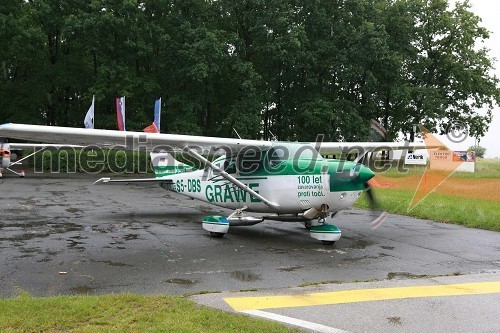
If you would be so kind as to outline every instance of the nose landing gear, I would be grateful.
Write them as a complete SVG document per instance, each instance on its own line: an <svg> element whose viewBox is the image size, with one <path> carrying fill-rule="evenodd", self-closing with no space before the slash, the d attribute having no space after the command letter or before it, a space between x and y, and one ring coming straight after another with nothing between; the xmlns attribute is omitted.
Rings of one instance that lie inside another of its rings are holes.
<svg viewBox="0 0 500 333"><path fill-rule="evenodd" d="M328 216L328 206L325 204L323 204L317 221L306 221L304 224L306 229L310 230L310 236L315 239L321 240L323 244L328 245L332 245L341 238L341 231L336 225L328 224L326 219ZM332 217L336 214L334 213Z"/></svg>

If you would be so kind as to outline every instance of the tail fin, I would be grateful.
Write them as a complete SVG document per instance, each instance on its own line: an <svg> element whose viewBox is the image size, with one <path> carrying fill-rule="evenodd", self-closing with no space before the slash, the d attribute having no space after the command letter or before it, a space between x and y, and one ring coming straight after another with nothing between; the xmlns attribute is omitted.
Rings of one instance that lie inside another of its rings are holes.
<svg viewBox="0 0 500 333"><path fill-rule="evenodd" d="M194 167L183 163L178 161L169 153L165 152L155 153L151 152L150 155L153 168L157 178L167 176L174 174L192 171Z"/></svg>

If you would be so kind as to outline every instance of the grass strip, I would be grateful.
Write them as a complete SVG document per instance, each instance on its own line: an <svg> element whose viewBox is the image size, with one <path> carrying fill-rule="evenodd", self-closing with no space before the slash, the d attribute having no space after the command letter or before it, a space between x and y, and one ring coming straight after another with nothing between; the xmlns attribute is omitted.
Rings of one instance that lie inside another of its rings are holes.
<svg viewBox="0 0 500 333"><path fill-rule="evenodd" d="M440 222L458 224L470 227L496 231L500 231L500 205L498 202L471 198L467 199L442 194L432 193L411 210L407 210L415 192L415 190L374 188L377 199L383 210L393 213L410 216L418 218L435 220ZM365 193L355 205L357 208L368 208L368 202Z"/></svg>
<svg viewBox="0 0 500 333"><path fill-rule="evenodd" d="M0 299L0 332L7 332L181 332L295 332L297 331L274 322L252 318L245 315L233 314L197 305L193 301L176 296L162 295L148 296L132 294L122 294L91 296L64 296L35 298L24 292L20 297L9 299Z"/></svg>

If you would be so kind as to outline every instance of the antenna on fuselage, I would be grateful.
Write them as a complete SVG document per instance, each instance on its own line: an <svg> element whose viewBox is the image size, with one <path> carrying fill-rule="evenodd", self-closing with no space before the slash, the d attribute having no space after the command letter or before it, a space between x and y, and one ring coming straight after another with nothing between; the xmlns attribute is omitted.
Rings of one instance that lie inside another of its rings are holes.
<svg viewBox="0 0 500 333"><path fill-rule="evenodd" d="M274 141L278 141L278 139L277 138L271 130L269 130L269 132L271 135Z"/></svg>
<svg viewBox="0 0 500 333"><path fill-rule="evenodd" d="M233 128L234 133L235 132L239 139L241 139L240 135L238 133L234 127Z"/></svg>

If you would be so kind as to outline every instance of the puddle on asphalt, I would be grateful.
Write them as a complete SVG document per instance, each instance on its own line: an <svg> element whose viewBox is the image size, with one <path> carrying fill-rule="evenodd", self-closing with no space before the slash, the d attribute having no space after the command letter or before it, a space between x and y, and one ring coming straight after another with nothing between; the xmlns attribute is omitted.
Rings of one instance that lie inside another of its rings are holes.
<svg viewBox="0 0 500 333"><path fill-rule="evenodd" d="M244 282L251 282L261 280L261 276L258 274L253 273L249 271L235 271L230 273L231 277L237 280Z"/></svg>
<svg viewBox="0 0 500 333"><path fill-rule="evenodd" d="M399 317L388 317L387 319L389 323L389 324L398 325L402 325L401 318Z"/></svg>
<svg viewBox="0 0 500 333"><path fill-rule="evenodd" d="M72 239L68 239L67 241L66 239L67 245L68 247L73 248L83 249L84 247L82 246L86 244L85 243L76 241Z"/></svg>
<svg viewBox="0 0 500 333"><path fill-rule="evenodd" d="M261 251L270 252L281 254L286 254L290 251L286 249L275 248L269 247L268 248L262 249L260 249Z"/></svg>
<svg viewBox="0 0 500 333"><path fill-rule="evenodd" d="M425 278L429 276L425 275L418 275L407 272L389 272L387 275L387 279L391 280L394 279L400 279L398 278L406 279Z"/></svg>
<svg viewBox="0 0 500 333"><path fill-rule="evenodd" d="M38 262L48 262L52 260L52 258L48 257L43 258L36 261Z"/></svg>
<svg viewBox="0 0 500 333"><path fill-rule="evenodd" d="M74 213L75 214L80 213L83 211L77 208L69 207L71 208L67 208L66 211L70 213Z"/></svg>
<svg viewBox="0 0 500 333"><path fill-rule="evenodd" d="M137 234L128 234L122 237L125 240L134 240L138 239L139 235Z"/></svg>
<svg viewBox="0 0 500 333"><path fill-rule="evenodd" d="M278 269L279 271L288 272L292 272L303 268L305 266L299 265L295 265L297 266L280 267Z"/></svg>
<svg viewBox="0 0 500 333"><path fill-rule="evenodd" d="M373 260L378 259L378 257L372 256L361 256L363 257L350 258L346 258L342 259L343 262L352 263L353 263L364 260Z"/></svg>
<svg viewBox="0 0 500 333"><path fill-rule="evenodd" d="M21 223L0 223L0 228L21 228L19 231L24 233L22 235L14 236L11 240L17 239L21 239L25 240L37 237L46 237L51 234L62 233L81 230L83 228L79 225L74 223L68 222L53 223L53 221L41 220L38 217L36 220L28 221ZM2 240L10 240L7 237L7 239Z"/></svg>
<svg viewBox="0 0 500 333"><path fill-rule="evenodd" d="M198 282L195 280L184 279L178 278L172 278L174 279L169 279L164 282L167 283L171 283L180 285L186 287L188 287L196 284Z"/></svg>
<svg viewBox="0 0 500 333"><path fill-rule="evenodd" d="M347 210L345 211L344 212L343 210L342 215L363 215L366 213L362 212L359 212Z"/></svg>
<svg viewBox="0 0 500 333"><path fill-rule="evenodd" d="M70 239L81 240L88 239L88 237L82 236L76 235L78 236L73 236L69 237Z"/></svg>
<svg viewBox="0 0 500 333"><path fill-rule="evenodd" d="M365 249L366 247L374 244L373 242L363 239L357 238L353 238L354 242L355 243L351 246L349 246L350 248L357 249Z"/></svg>
<svg viewBox="0 0 500 333"><path fill-rule="evenodd" d="M119 262L115 262L110 260L91 260L92 262L99 263L103 263L111 266L118 267L126 267L124 266L132 267L132 265L127 264Z"/></svg>
<svg viewBox="0 0 500 333"><path fill-rule="evenodd" d="M70 290L71 292L77 294L87 294L91 293L96 289L86 285L79 285L81 286L77 286L70 288Z"/></svg>
<svg viewBox="0 0 500 333"><path fill-rule="evenodd" d="M25 253L35 253L42 254L43 252L40 248L30 247L21 247L19 250L20 252Z"/></svg>

